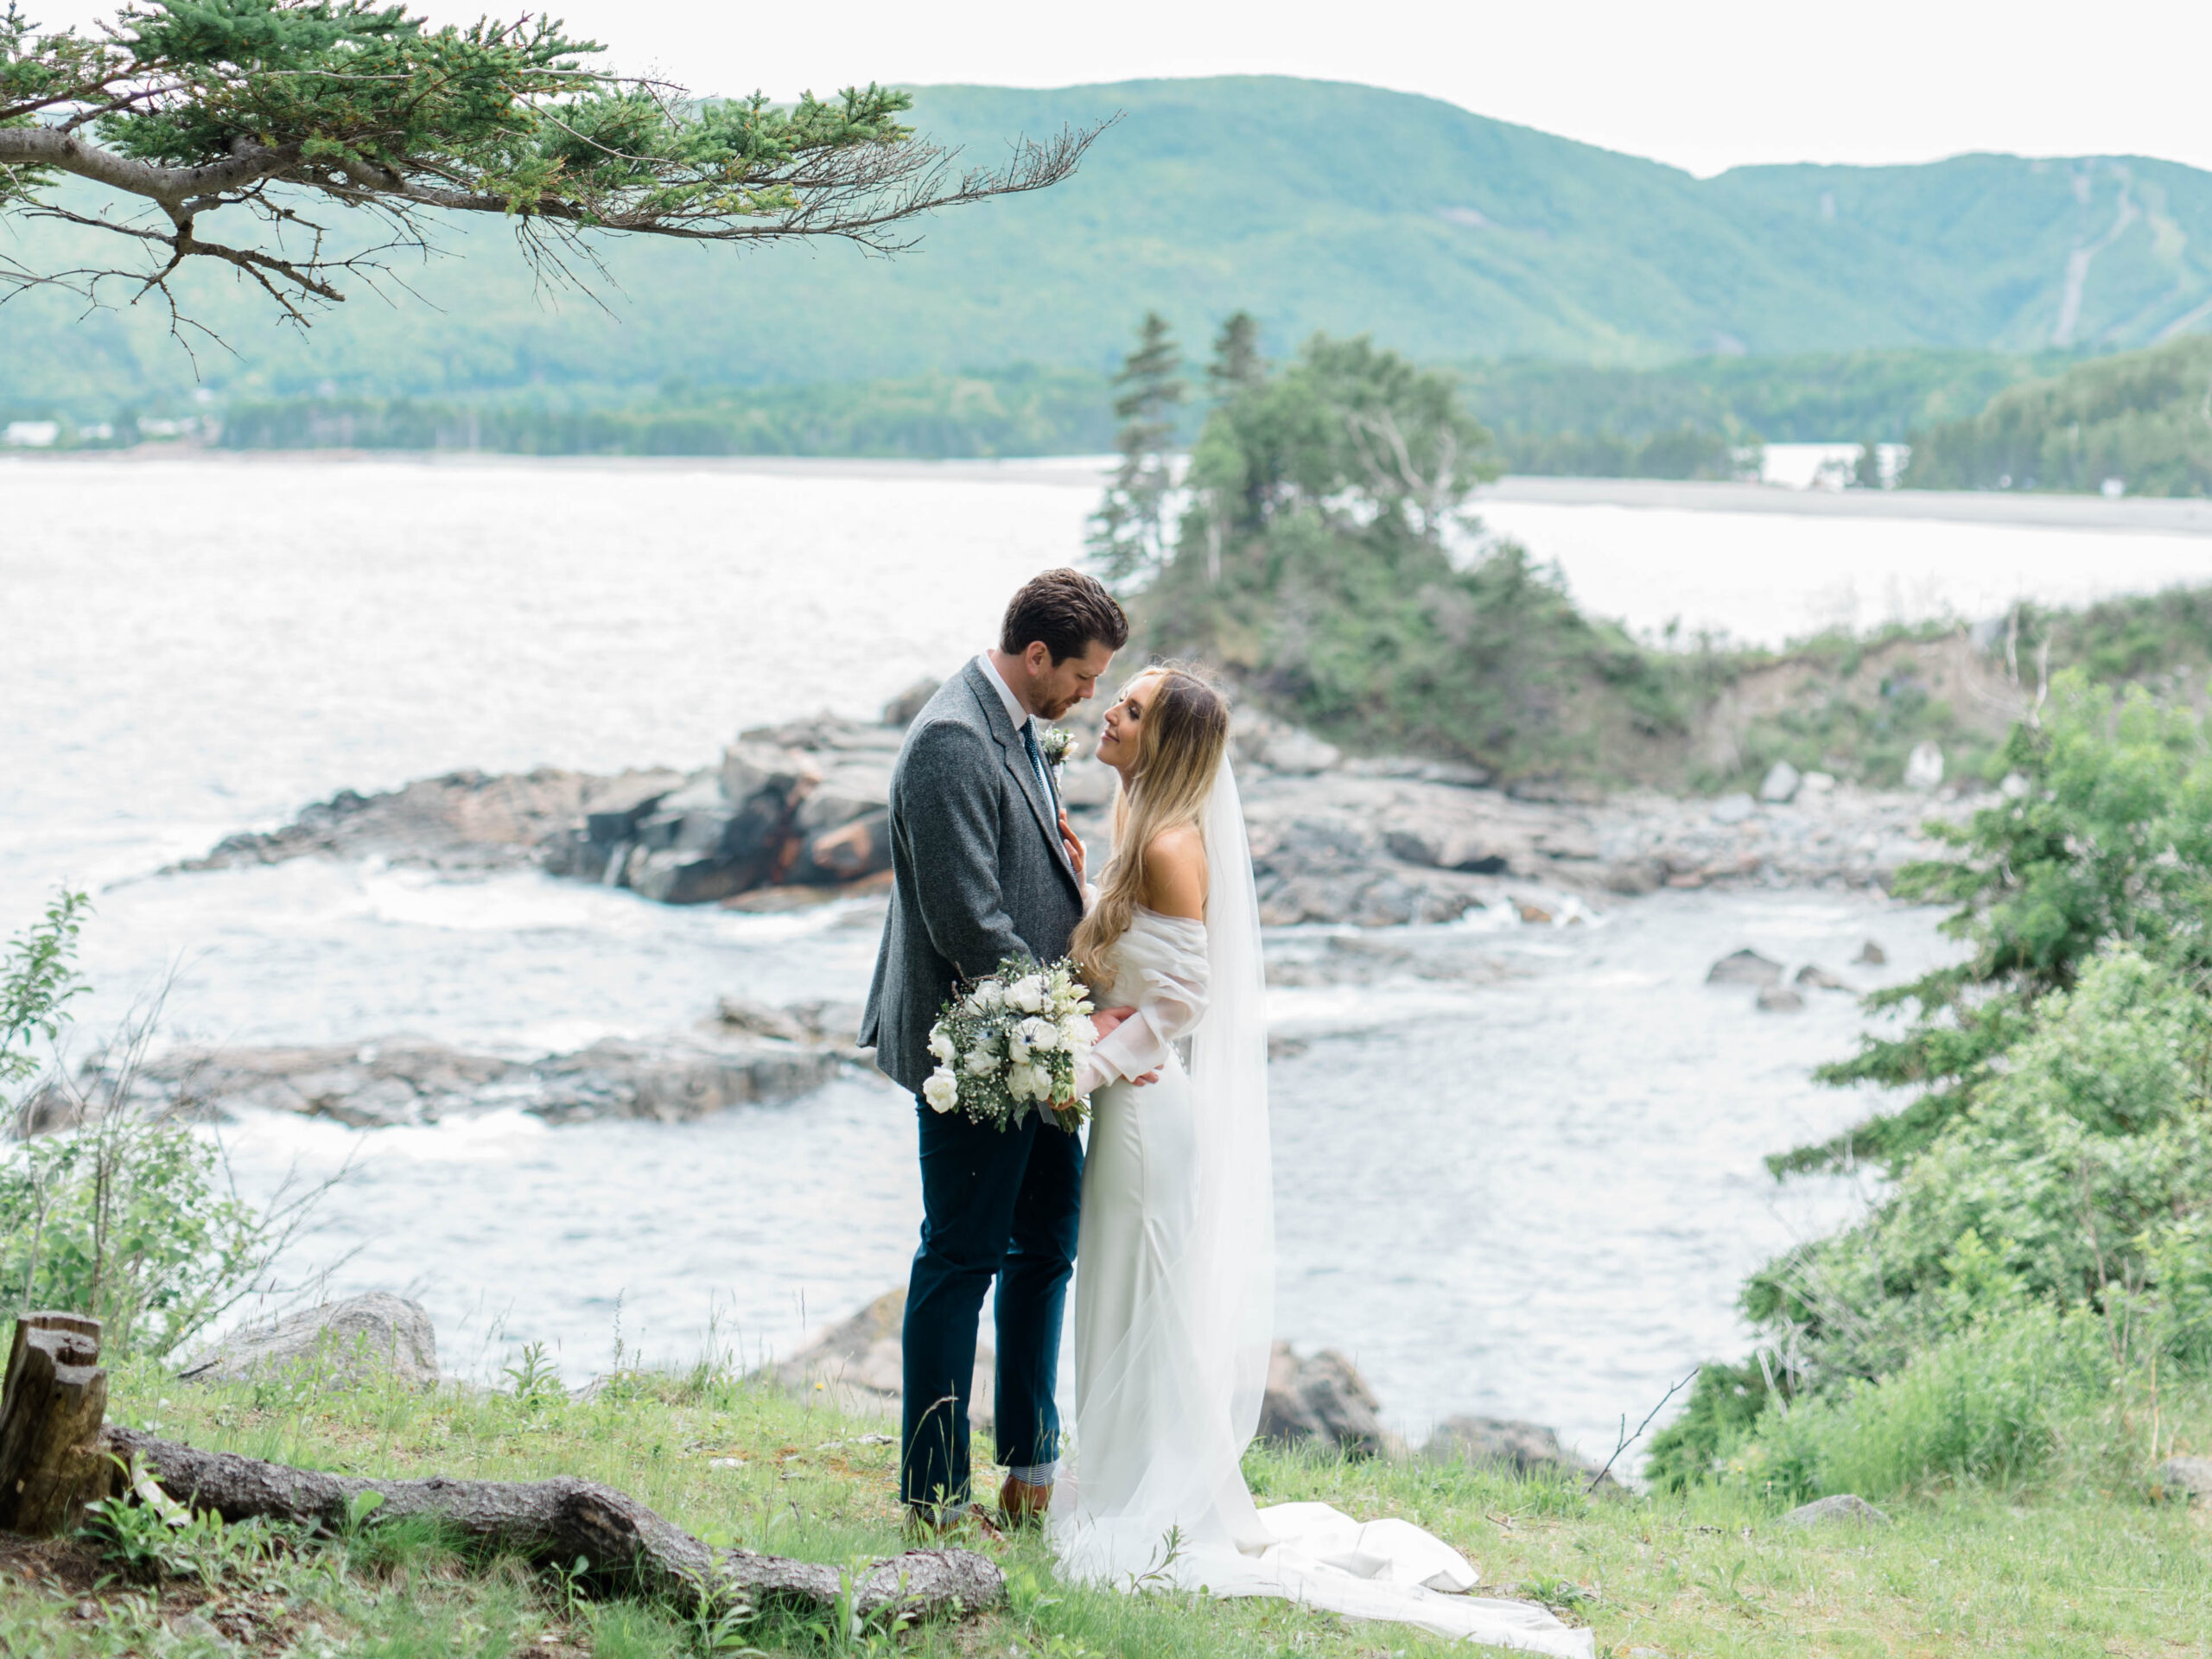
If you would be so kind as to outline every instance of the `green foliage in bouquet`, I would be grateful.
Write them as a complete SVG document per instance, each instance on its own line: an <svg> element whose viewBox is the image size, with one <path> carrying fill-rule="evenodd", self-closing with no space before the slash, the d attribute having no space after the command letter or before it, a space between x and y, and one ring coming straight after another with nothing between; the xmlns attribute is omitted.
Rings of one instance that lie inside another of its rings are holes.
<svg viewBox="0 0 2212 1659"><path fill-rule="evenodd" d="M988 976L959 988L945 1003L931 1033L930 1049L938 1065L922 1091L926 1103L939 1114L958 1110L976 1122L1010 1130L1030 1111L1052 1110L1061 1128L1073 1129L1088 1116L1088 1102L1074 1090L1076 1070L1092 1043L1088 988L1065 958L1041 965L1025 957L1008 957Z"/></svg>

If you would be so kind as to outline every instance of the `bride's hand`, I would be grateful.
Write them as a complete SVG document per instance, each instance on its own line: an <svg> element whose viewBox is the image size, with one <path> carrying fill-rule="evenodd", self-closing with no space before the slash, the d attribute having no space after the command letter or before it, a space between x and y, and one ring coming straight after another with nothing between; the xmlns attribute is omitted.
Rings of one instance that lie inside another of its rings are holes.
<svg viewBox="0 0 2212 1659"><path fill-rule="evenodd" d="M1063 839L1064 846L1079 887L1086 881L1086 852L1083 842L1073 831L1064 808L1058 818L1058 828Z"/></svg>

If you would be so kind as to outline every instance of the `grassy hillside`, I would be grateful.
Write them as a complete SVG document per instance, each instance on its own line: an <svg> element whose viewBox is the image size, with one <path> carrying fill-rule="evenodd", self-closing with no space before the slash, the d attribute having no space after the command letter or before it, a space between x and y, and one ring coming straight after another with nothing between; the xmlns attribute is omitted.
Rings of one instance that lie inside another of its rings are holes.
<svg viewBox="0 0 2212 1659"><path fill-rule="evenodd" d="M988 159L1008 136L1119 118L1074 181L1052 192L945 215L916 252L887 263L838 249L609 246L606 306L538 287L501 226L442 230L443 257L397 273L413 292L360 293L305 337L276 327L253 297L223 278L205 279L198 302L228 346L197 346L197 374L228 400L306 397L467 399L525 394L551 404L635 405L679 377L692 390L967 373L1025 363L1096 372L1112 366L1134 316L1157 306L1192 340L1240 305L1262 317L1276 356L1314 330L1361 334L1429 363L1520 356L1649 365L1700 353L1793 353L1890 347L2116 349L2212 318L2212 175L2157 162L2040 162L1977 156L1912 168L1743 168L1712 181L1408 95L1336 83L1239 77L1033 91L953 86L922 89L915 118L927 134ZM81 320L64 296L31 296L0 308L0 407L105 419L125 402L182 396L195 366L144 309ZM60 249L57 227L19 225L1 234L25 257Z"/></svg>
<svg viewBox="0 0 2212 1659"><path fill-rule="evenodd" d="M1703 1487L1680 1497L1585 1497L1576 1487L1465 1465L1338 1461L1257 1446L1244 1471L1261 1503L1324 1500L1361 1519L1398 1516L1437 1534L1475 1562L1484 1593L1542 1601L1595 1631L1599 1654L1695 1653L1728 1659L1973 1649L2066 1656L2202 1653L2175 1633L2202 1628L2212 1592L2201 1511L2145 1501L2139 1455L2069 1471L2074 1480L1941 1486L1886 1504L1893 1526L1804 1530L1777 1523L1777 1504L1758 1495ZM1008 1578L1007 1601L968 1621L933 1620L900 1634L768 1608L720 1626L504 1558L467 1554L430 1528L371 1518L333 1538L203 1523L133 1574L97 1539L6 1545L0 1556L0 1650L81 1659L149 1654L359 1655L385 1659L692 1659L696 1656L913 1655L916 1659L1181 1659L1185 1656L1448 1659L1471 1650L1407 1626L1355 1623L1277 1602L1122 1592L1065 1581L1039 1539L959 1540L988 1551ZM868 1441L887 1426L784 1400L709 1361L687 1374L619 1372L588 1396L452 1388L429 1394L380 1382L357 1391L320 1393L281 1383L180 1385L154 1365L118 1367L111 1414L191 1444L373 1477L516 1479L575 1474L626 1490L699 1536L849 1567L907 1548L893 1500L893 1448ZM2204 1401L2195 1392L2168 1400L2166 1421L2184 1443L2208 1432Z"/></svg>
<svg viewBox="0 0 2212 1659"><path fill-rule="evenodd" d="M2129 493L2159 497L2212 494L2212 339L2192 335L2156 348L2076 365L2062 374L2011 388L1972 418L1940 424L1916 436L1904 485L1919 487L2088 492L2115 480Z"/></svg>

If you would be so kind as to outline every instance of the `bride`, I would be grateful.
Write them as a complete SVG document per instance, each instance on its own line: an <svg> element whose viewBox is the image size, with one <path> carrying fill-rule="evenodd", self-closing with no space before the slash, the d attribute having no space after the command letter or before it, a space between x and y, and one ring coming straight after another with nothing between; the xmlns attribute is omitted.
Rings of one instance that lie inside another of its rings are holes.
<svg viewBox="0 0 2212 1659"><path fill-rule="evenodd" d="M1352 1617L1405 1622L1443 1634L1573 1659L1591 1659L1594 1639L1530 1604L1470 1598L1478 1574L1456 1550L1402 1519L1360 1523L1319 1503L1255 1508L1241 1469L1259 1420L1273 1334L1274 1246L1261 932L1246 832L1227 755L1230 714L1223 696L1193 674L1173 666L1146 671L1107 712L1097 755L1120 774L1112 858L1071 950L1101 1001L1137 1011L1091 1049L1076 1083L1094 1103L1083 1192L1075 1300L1076 1452L1072 1481L1047 1516L1052 1545L1070 1576L1127 1588L1173 1586L1224 1597L1273 1596Z"/></svg>

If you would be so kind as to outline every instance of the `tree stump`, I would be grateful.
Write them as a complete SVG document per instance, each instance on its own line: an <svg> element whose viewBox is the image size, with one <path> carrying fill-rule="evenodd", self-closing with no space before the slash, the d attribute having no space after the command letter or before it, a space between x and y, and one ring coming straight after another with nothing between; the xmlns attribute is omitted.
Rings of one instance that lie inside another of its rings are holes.
<svg viewBox="0 0 2212 1659"><path fill-rule="evenodd" d="M27 1313L16 1324L0 1395L0 1529L31 1536L52 1536L80 1525L86 1504L107 1495L113 1469L102 1433L107 1389L105 1372L98 1365L101 1330L99 1321L67 1312Z"/></svg>

